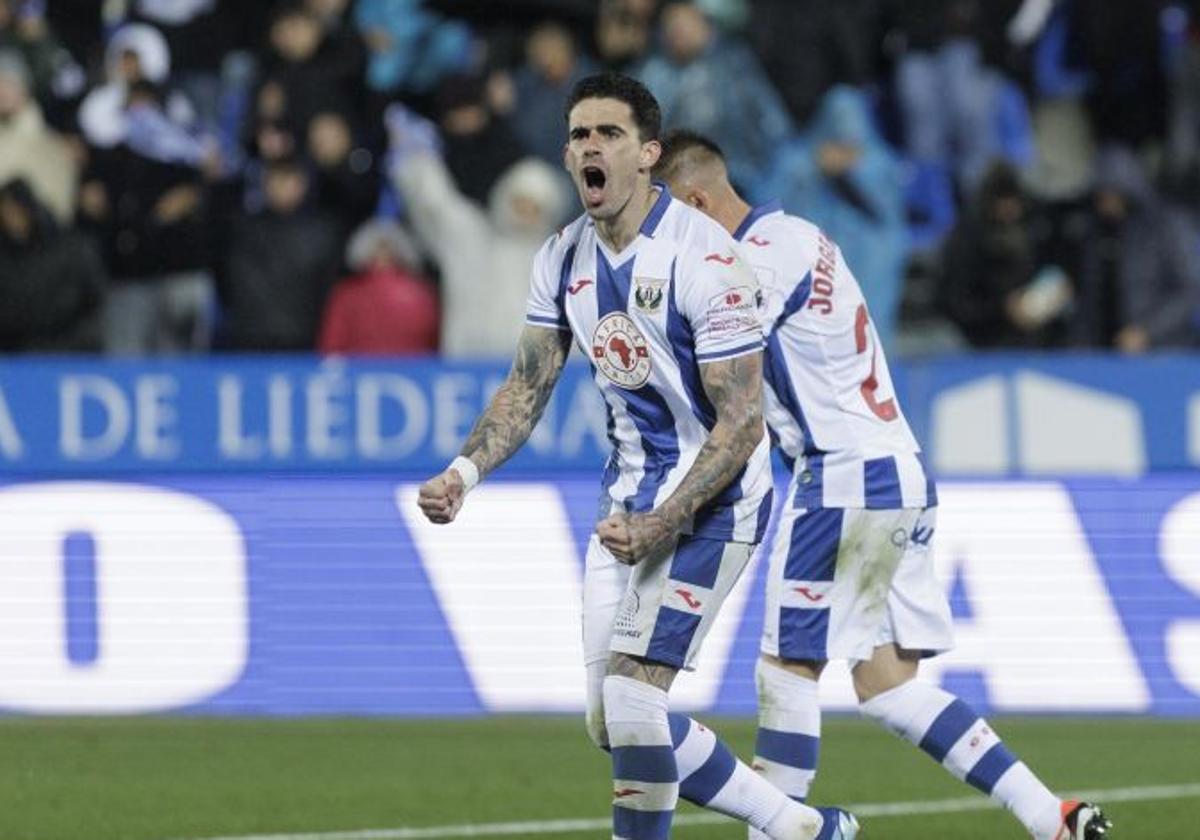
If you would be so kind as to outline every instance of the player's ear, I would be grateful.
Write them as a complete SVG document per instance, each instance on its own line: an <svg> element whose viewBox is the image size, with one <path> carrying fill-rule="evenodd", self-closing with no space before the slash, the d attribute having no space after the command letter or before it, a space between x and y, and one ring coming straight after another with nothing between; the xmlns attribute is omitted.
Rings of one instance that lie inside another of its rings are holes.
<svg viewBox="0 0 1200 840"><path fill-rule="evenodd" d="M569 143L564 143L562 149L562 164L565 169L570 170L569 159Z"/></svg>
<svg viewBox="0 0 1200 840"><path fill-rule="evenodd" d="M639 159L639 168L649 170L653 168L661 156L662 152L662 146L658 140L652 140L642 144Z"/></svg>

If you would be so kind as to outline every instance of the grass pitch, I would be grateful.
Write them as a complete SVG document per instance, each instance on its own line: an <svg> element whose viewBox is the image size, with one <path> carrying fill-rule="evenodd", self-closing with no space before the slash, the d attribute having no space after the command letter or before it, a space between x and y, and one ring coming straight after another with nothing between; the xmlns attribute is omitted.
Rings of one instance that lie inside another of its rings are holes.
<svg viewBox="0 0 1200 840"><path fill-rule="evenodd" d="M589 746L580 719L511 717L473 720L418 720L9 719L0 721L0 839L5 840L182 840L279 834L303 835L381 829L607 817L609 793L607 758ZM1200 723L1115 719L1015 719L993 721L1012 749L1056 790L1110 789L1200 783ZM814 801L825 803L873 803L955 799L972 795L925 756L865 721L827 717ZM990 811L864 818L863 840L997 839L1026 836L1009 814ZM1200 837L1200 795L1151 801L1117 801L1106 807L1115 823L1114 840L1189 840ZM752 720L707 720L745 759L753 750ZM740 824L679 824L672 836L697 840L745 838ZM610 836L602 827L583 831L538 834L546 838L600 838ZM684 804L680 814L696 814L699 810Z"/></svg>

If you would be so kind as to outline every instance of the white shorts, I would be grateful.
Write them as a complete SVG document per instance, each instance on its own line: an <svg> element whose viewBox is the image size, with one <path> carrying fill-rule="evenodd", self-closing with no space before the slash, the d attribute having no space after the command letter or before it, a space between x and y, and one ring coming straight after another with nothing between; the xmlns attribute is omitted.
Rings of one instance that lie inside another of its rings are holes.
<svg viewBox="0 0 1200 840"><path fill-rule="evenodd" d="M671 554L653 563L641 563L632 567L619 563L594 534L587 547L583 593L583 645L586 666L608 658L611 652L630 654L674 667L691 670L703 640L712 625L720 607L747 564L754 545L682 535Z"/></svg>
<svg viewBox="0 0 1200 840"><path fill-rule="evenodd" d="M945 594L933 571L932 538L936 525L936 506L924 509L784 509L771 548L762 652L786 659L807 660L869 660L875 648L890 643L931 656L953 648L951 611Z"/></svg>

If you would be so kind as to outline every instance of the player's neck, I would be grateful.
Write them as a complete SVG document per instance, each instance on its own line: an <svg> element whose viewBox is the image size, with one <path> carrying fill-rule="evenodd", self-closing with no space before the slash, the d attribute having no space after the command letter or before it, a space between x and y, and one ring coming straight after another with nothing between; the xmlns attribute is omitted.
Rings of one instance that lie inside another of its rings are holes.
<svg viewBox="0 0 1200 840"><path fill-rule="evenodd" d="M621 252L636 238L644 221L649 214L658 197L658 190L651 184L636 188L629 200L619 212L610 218L596 220L595 225L597 233L602 242L614 252Z"/></svg>
<svg viewBox="0 0 1200 840"><path fill-rule="evenodd" d="M753 210L752 206L735 193L731 192L729 200L723 203L715 215L717 220L731 235L735 233Z"/></svg>

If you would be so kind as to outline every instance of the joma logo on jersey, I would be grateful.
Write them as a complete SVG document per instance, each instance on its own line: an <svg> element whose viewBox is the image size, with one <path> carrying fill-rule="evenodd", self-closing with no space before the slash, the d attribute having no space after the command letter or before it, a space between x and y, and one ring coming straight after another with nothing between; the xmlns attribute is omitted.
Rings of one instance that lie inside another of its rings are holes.
<svg viewBox="0 0 1200 840"><path fill-rule="evenodd" d="M649 379L651 371L651 361L646 339L629 316L621 312L613 312L601 319L594 332L592 342L592 357L595 365L605 377L620 387L632 390L642 387Z"/></svg>

